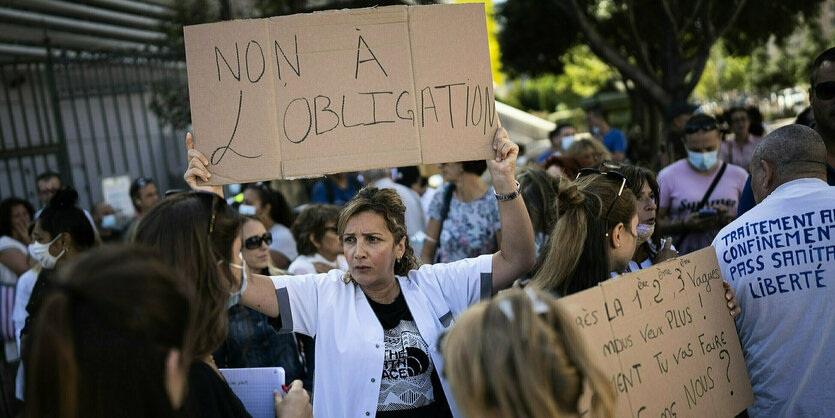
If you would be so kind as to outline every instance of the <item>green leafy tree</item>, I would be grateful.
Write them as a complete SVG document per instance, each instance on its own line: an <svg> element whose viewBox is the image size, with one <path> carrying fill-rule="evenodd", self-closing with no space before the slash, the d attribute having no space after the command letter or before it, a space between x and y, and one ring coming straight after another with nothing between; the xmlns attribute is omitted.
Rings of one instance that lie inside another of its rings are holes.
<svg viewBox="0 0 835 418"><path fill-rule="evenodd" d="M585 44L599 57L614 68L623 79L630 97L633 124L641 128L650 150L657 150L661 137L662 113L674 102L688 99L698 83L707 64L712 46L722 38L733 55L746 55L773 36L780 41L793 32L804 20L817 14L822 0L799 0L788 2L781 0L748 1L744 0L628 0L624 1L602 0L509 0L498 10L503 29L499 37L505 69L511 75L525 74L530 75L562 71L563 65L557 58L574 45ZM655 155L641 157L654 161Z"/></svg>

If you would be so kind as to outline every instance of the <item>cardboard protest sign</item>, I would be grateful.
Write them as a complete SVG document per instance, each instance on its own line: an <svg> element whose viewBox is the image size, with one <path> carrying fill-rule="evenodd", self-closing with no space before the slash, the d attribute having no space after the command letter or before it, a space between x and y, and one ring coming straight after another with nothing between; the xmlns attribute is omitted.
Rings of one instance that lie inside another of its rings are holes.
<svg viewBox="0 0 835 418"><path fill-rule="evenodd" d="M753 403L753 394L733 319L728 312L721 275L714 249L709 247L697 252L609 280L596 287L560 300L587 343L594 361L609 375L618 395L616 415L620 417L663 416L734 416Z"/></svg>
<svg viewBox="0 0 835 418"><path fill-rule="evenodd" d="M493 93L484 4L428 5L345 10L188 26L184 29L189 89L196 148L210 158L211 184L222 184L421 164L492 158L492 138L498 124Z"/></svg>

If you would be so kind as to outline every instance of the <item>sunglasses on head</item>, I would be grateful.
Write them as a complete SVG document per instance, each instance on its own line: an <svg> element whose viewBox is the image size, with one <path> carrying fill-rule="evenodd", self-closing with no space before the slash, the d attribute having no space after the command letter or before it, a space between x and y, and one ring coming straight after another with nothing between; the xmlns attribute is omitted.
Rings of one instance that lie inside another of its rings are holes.
<svg viewBox="0 0 835 418"><path fill-rule="evenodd" d="M814 87L815 95L818 99L825 100L829 100L835 98L835 81L828 81L819 83Z"/></svg>
<svg viewBox="0 0 835 418"><path fill-rule="evenodd" d="M153 183L152 179L148 177L142 177L135 180L136 185L140 188L142 188L148 185Z"/></svg>
<svg viewBox="0 0 835 418"><path fill-rule="evenodd" d="M685 134L691 134L696 133L702 131L706 132L718 129L718 126L716 122L711 120L705 120L700 122L690 123L686 123L684 130Z"/></svg>
<svg viewBox="0 0 835 418"><path fill-rule="evenodd" d="M271 233L267 232L260 236L252 236L245 239L244 243L245 249L253 250L261 247L262 242L267 244L267 246L271 245L273 241Z"/></svg>
<svg viewBox="0 0 835 418"><path fill-rule="evenodd" d="M607 222L615 204L622 194L625 188L631 188L631 183L627 177L623 173L616 171L610 171L602 172L599 170L592 168L584 168L579 171L575 181L586 175L594 174L603 175L621 183L619 190L615 198L610 205L604 218Z"/></svg>
<svg viewBox="0 0 835 418"><path fill-rule="evenodd" d="M218 209L226 206L226 201L216 194L211 192L202 191L169 190L165 192L164 197L167 198L171 196L182 194L191 194L197 196L204 205L209 210L210 216L210 220L208 228L208 232L210 236L213 232Z"/></svg>

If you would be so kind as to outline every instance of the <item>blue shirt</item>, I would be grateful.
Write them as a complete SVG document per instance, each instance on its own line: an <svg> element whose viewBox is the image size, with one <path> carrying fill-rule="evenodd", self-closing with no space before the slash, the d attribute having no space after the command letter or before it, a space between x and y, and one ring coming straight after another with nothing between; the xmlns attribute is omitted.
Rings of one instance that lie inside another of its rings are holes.
<svg viewBox="0 0 835 418"><path fill-rule="evenodd" d="M229 325L227 338L221 346L213 355L218 367L223 368L267 367L283 367L285 371L285 380L289 383L296 379L302 380L305 389L313 390L313 374L314 342L312 338L302 335L287 333L279 334L271 324L270 317L242 305L235 305L228 310Z"/></svg>
<svg viewBox="0 0 835 418"><path fill-rule="evenodd" d="M755 206L756 204L751 186L751 176L749 175L740 198L737 217L741 216L743 214ZM828 164L827 165L827 181L830 186L835 186L835 169Z"/></svg>
<svg viewBox="0 0 835 418"><path fill-rule="evenodd" d="M341 188L329 178L321 180L315 184L312 190L312 195L311 199L312 203L321 203L334 204L339 206L343 206L349 202L356 194L362 186L355 177L348 176L348 186L345 190Z"/></svg>
<svg viewBox="0 0 835 418"><path fill-rule="evenodd" d="M618 152L626 152L626 140L625 136L622 131L615 128L611 128L607 134L603 136L603 142L609 151L613 153Z"/></svg>

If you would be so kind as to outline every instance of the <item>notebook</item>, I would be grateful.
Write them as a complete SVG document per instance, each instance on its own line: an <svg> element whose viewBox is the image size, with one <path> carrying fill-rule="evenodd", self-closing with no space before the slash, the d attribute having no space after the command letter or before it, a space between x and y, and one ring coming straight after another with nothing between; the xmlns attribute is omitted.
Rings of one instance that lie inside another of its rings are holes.
<svg viewBox="0 0 835 418"><path fill-rule="evenodd" d="M261 368L239 368L219 369L234 393L242 402L248 412L255 418L275 418L273 391L277 389L283 393L281 385L285 383L285 370L280 367L265 367Z"/></svg>

